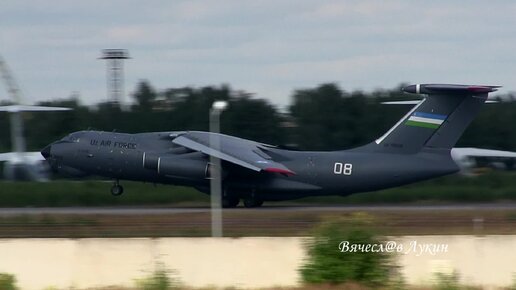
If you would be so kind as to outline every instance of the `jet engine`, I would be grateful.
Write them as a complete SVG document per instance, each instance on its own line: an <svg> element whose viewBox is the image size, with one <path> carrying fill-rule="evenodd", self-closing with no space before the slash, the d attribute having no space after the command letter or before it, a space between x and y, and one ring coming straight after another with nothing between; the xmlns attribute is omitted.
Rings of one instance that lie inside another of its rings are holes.
<svg viewBox="0 0 516 290"><path fill-rule="evenodd" d="M191 179L197 179L204 178L209 179L211 175L211 163L205 160L186 158L187 157L167 156L160 156L153 154L149 154L145 154L143 164L144 168L157 171L158 174L162 175L173 176Z"/></svg>

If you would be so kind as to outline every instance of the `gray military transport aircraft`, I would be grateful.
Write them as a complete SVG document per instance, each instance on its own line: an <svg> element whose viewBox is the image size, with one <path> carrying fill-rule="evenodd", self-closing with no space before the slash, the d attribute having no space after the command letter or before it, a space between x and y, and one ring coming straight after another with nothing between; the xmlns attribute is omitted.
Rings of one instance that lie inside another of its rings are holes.
<svg viewBox="0 0 516 290"><path fill-rule="evenodd" d="M318 195L344 195L393 187L458 172L459 168L449 153L463 132L480 110L490 92L496 91L499 86L434 84L420 84L404 87L403 92L427 95L381 137L369 144L349 150L325 152L284 150L274 146L226 135L219 134L220 146L217 150L209 146L210 133L197 131L173 132L161 132L130 134L95 131L82 131L73 133L45 147L41 152L54 171L75 176L97 175L115 179L111 194L120 195L124 191L118 180L130 180L190 186L209 194L209 182L212 165L209 161L210 156L220 159L223 189L222 203L224 207L236 207L242 198L246 207L260 207L264 201L278 201Z"/></svg>

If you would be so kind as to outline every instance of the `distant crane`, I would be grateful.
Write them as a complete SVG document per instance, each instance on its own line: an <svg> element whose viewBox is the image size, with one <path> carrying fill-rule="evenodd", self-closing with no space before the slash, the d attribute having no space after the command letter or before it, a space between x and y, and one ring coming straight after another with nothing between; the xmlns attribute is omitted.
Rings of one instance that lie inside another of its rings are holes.
<svg viewBox="0 0 516 290"><path fill-rule="evenodd" d="M11 180L30 180L43 181L48 179L49 169L39 152L26 152L26 144L23 132L24 130L22 112L27 111L60 111L69 110L69 108L34 106L23 105L21 91L10 70L3 57L0 54L0 74L6 86L7 91L14 105L6 106L0 106L0 111L4 111L9 113L12 148L12 152L4 153L0 153L0 162L5 162L4 167L4 178Z"/></svg>

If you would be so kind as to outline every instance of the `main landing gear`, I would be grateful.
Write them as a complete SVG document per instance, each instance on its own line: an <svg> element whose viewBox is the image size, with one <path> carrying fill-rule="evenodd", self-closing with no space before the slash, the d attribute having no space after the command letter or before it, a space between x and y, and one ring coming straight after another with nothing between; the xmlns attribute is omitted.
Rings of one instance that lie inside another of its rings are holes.
<svg viewBox="0 0 516 290"><path fill-rule="evenodd" d="M225 208L233 208L237 207L240 202L240 198L239 197L231 196L224 196L222 199L222 207ZM259 207L263 205L263 200L260 199L253 196L254 197L249 197L243 198L243 203L246 208L252 208Z"/></svg>
<svg viewBox="0 0 516 290"><path fill-rule="evenodd" d="M233 208L237 207L240 201L241 200L237 197L231 196L226 196L222 197L222 207L225 208Z"/></svg>
<svg viewBox="0 0 516 290"><path fill-rule="evenodd" d="M256 197L252 196L251 197L247 197L243 199L243 203L246 208L250 208L259 207L263 205L263 200L260 199Z"/></svg>
<svg viewBox="0 0 516 290"><path fill-rule="evenodd" d="M112 195L115 196L120 196L124 191L123 187L119 184L119 180L117 178L114 183L110 190Z"/></svg>

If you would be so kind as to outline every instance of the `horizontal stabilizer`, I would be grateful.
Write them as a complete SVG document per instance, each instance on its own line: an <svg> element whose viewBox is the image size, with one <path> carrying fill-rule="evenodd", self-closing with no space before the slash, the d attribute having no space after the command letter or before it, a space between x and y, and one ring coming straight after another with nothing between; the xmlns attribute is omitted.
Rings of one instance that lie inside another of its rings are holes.
<svg viewBox="0 0 516 290"><path fill-rule="evenodd" d="M419 104L422 100L409 100L405 101L393 101L381 102L381 104L388 105L415 105ZM495 100L486 100L485 103L499 103L499 101Z"/></svg>
<svg viewBox="0 0 516 290"><path fill-rule="evenodd" d="M502 86L473 85L467 85L445 84L417 84L404 87L403 90L404 92L418 94L466 94L470 95L481 94L497 91L496 90Z"/></svg>
<svg viewBox="0 0 516 290"><path fill-rule="evenodd" d="M415 105L419 104L422 100L410 100L406 101L393 101L381 102L381 104L388 105Z"/></svg>
<svg viewBox="0 0 516 290"><path fill-rule="evenodd" d="M19 112L42 111L65 111L72 110L71 108L59 107L39 106L19 105L10 105L8 106L0 106L0 111L8 112L12 113Z"/></svg>
<svg viewBox="0 0 516 290"><path fill-rule="evenodd" d="M451 150L463 132L487 101L488 93L496 91L499 86L472 85L442 84L417 84L404 87L403 92L426 95L420 100L407 100L390 102L386 104L395 104L416 105L408 112L386 133L369 146L364 147L380 152L411 154L419 152L424 148Z"/></svg>

